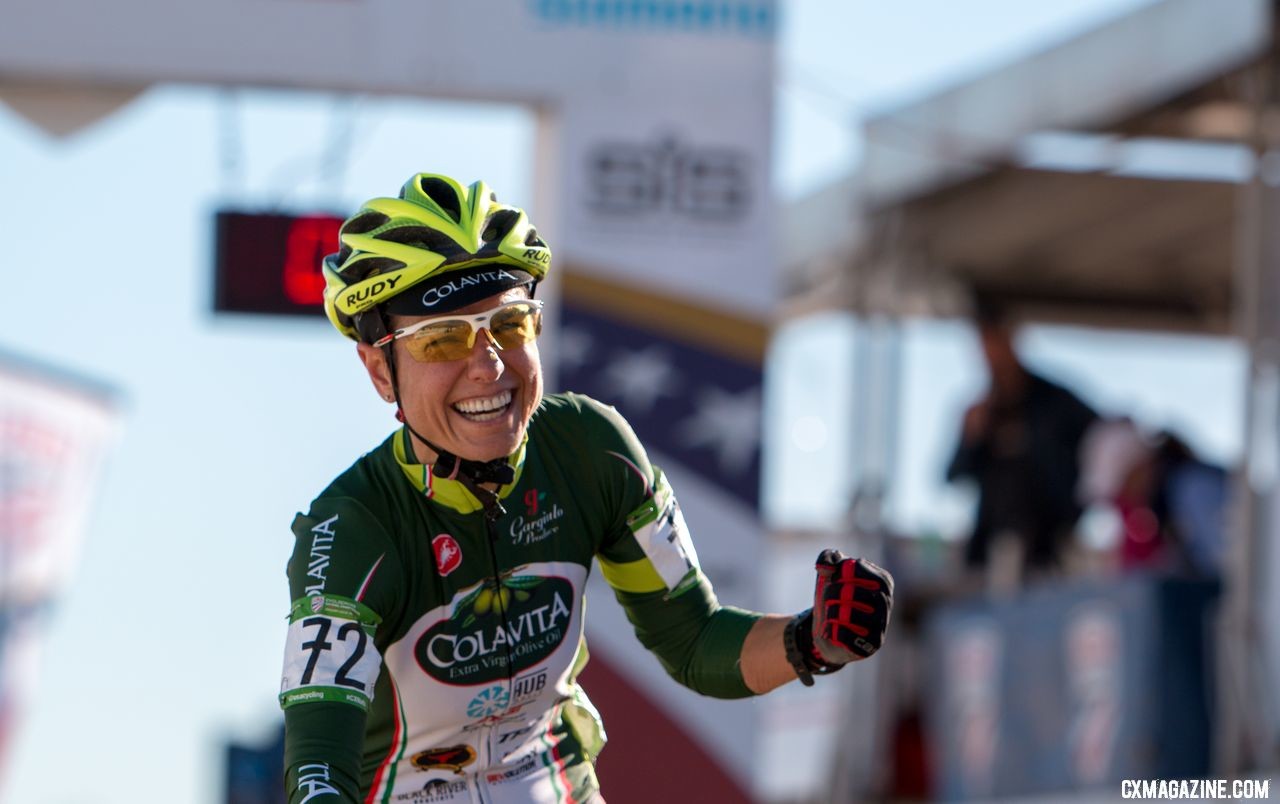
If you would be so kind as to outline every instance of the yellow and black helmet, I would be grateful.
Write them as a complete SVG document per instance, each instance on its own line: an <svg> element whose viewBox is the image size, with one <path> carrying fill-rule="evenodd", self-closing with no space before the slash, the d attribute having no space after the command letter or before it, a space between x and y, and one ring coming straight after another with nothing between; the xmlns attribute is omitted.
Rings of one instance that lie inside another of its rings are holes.
<svg viewBox="0 0 1280 804"><path fill-rule="evenodd" d="M545 276L551 261L551 252L521 209L501 204L485 184L478 181L466 187L443 175L419 173L404 184L398 198L373 198L342 225L339 236L340 250L322 260L325 311L332 324L346 337L371 343L386 333L382 311L408 315L425 315L452 310L514 286L537 283Z"/></svg>

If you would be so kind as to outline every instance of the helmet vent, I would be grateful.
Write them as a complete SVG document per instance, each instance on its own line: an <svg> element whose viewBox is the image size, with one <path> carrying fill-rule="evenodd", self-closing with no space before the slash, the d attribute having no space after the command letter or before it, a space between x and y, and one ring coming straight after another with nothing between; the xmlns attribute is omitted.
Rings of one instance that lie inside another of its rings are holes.
<svg viewBox="0 0 1280 804"><path fill-rule="evenodd" d="M364 234L387 223L389 219L385 214L375 211L368 211L351 219L344 224L341 230L341 234Z"/></svg>
<svg viewBox="0 0 1280 804"><path fill-rule="evenodd" d="M401 226L376 234L377 239L411 246L447 256L459 251L459 246L453 239L446 235L433 229L423 226Z"/></svg>
<svg viewBox="0 0 1280 804"><path fill-rule="evenodd" d="M545 247L545 243L538 237L537 230L532 227L529 230L524 242L528 246L532 246Z"/></svg>
<svg viewBox="0 0 1280 804"><path fill-rule="evenodd" d="M457 193L451 185L441 179L432 177L422 177L419 183L420 190L450 215L456 223L461 221L461 209Z"/></svg>
<svg viewBox="0 0 1280 804"><path fill-rule="evenodd" d="M404 263L396 259L385 257L369 257L352 263L344 273L344 277L350 282L359 281L374 276L404 268Z"/></svg>
<svg viewBox="0 0 1280 804"><path fill-rule="evenodd" d="M510 209L502 209L491 215L483 231L482 239L488 242L499 240L506 236L519 217L520 212Z"/></svg>

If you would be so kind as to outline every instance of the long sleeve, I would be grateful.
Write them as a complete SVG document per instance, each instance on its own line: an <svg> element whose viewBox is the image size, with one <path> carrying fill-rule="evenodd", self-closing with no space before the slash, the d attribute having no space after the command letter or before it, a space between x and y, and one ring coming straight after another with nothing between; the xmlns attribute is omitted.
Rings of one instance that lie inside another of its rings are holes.
<svg viewBox="0 0 1280 804"><path fill-rule="evenodd" d="M762 615L719 604L710 582L701 571L691 535L673 491L663 472L652 464L625 420L615 410L599 407L607 449L597 476L602 484L602 498L614 501L616 515L597 555L604 578L611 585L639 639L677 682L701 694L722 698L738 698L753 695L743 680L740 659L747 633Z"/></svg>
<svg viewBox="0 0 1280 804"><path fill-rule="evenodd" d="M693 691L715 698L740 698L754 695L744 681L740 664L743 645L748 633L762 614L719 605L709 580L700 575L696 585L677 596L668 596L665 590L641 594L615 590L615 595L624 608L640 642L654 654L671 677Z"/></svg>
<svg viewBox="0 0 1280 804"><path fill-rule="evenodd" d="M286 785L289 804L355 804L360 801L359 778L362 745L365 727L365 714L356 708L340 703L316 702L286 710L286 751L285 755Z"/></svg>
<svg viewBox="0 0 1280 804"><path fill-rule="evenodd" d="M399 571L398 558L378 521L355 501L348 498L320 498L306 515L301 514L294 520L295 548L287 569L292 602L280 697L286 724L285 753L286 787L290 804L345 804L359 801L367 712L374 696L381 667L378 626L397 606L395 577Z"/></svg>

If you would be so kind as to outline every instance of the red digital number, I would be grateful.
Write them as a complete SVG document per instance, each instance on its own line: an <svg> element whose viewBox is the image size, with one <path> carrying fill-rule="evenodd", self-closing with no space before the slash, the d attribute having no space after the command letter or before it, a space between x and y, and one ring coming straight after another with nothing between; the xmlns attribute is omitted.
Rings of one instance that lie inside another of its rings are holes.
<svg viewBox="0 0 1280 804"><path fill-rule="evenodd" d="M297 304L308 305L320 304L323 300L324 281L320 268L320 263L324 256L337 248L341 220L324 216L298 217L291 223L287 237L283 273L284 291L289 300Z"/></svg>

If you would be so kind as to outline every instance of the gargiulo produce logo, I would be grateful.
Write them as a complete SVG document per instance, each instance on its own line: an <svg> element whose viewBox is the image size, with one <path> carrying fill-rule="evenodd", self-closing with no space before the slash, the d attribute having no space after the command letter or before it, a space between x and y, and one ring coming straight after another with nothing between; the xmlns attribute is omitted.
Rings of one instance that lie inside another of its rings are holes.
<svg viewBox="0 0 1280 804"><path fill-rule="evenodd" d="M429 629L416 642L414 652L419 666L434 679L454 685L477 685L509 676L508 662L514 663L514 673L532 666L549 656L564 640L574 604L574 588L567 578L511 574L485 580L458 602L450 616Z"/></svg>

